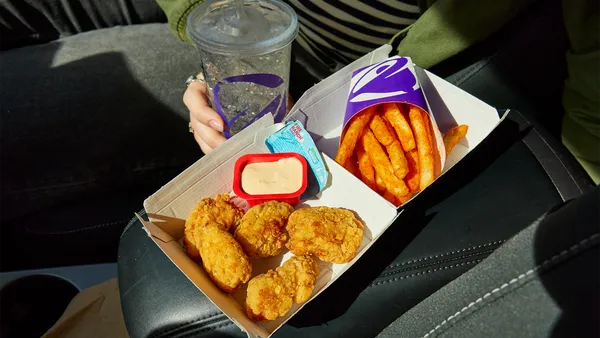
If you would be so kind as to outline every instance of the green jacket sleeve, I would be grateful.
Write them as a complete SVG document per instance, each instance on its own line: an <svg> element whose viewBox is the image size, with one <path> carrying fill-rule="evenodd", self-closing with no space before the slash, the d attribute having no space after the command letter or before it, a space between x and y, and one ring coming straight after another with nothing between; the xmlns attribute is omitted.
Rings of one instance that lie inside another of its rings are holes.
<svg viewBox="0 0 600 338"><path fill-rule="evenodd" d="M157 0L158 5L161 7L167 16L170 28L175 36L182 41L190 42L186 32L187 18L190 12L199 4L203 2L203 0Z"/></svg>
<svg viewBox="0 0 600 338"><path fill-rule="evenodd" d="M393 42L400 41L397 48L398 55L410 56L416 64L424 68L428 68L464 50L475 43L483 40L495 32L536 0L419 0L420 8L424 11L422 15L415 23L398 33L392 40L392 45L397 45Z"/></svg>
<svg viewBox="0 0 600 338"><path fill-rule="evenodd" d="M598 32L600 28L599 2L595 0L563 0L564 21L571 44L571 48L566 57L569 76L565 83L563 95L563 104L565 112L562 130L562 141L591 177L596 184L600 183L600 48ZM477 42L485 39L537 0L419 0L423 14L415 23L397 34L391 42L399 55L410 56L417 65L427 69L452 56L457 54Z"/></svg>
<svg viewBox="0 0 600 338"><path fill-rule="evenodd" d="M571 46L566 58L567 63L568 75L563 94L563 104L565 111L562 129L562 141L591 177L596 184L600 183L600 38L598 34L600 30L600 3L596 0L563 0L563 13L567 32Z"/></svg>

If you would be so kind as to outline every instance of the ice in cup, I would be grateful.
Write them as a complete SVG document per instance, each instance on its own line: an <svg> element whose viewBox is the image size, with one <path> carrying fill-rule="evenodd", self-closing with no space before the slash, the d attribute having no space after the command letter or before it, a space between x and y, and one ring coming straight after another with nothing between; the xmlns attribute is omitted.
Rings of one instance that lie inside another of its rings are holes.
<svg viewBox="0 0 600 338"><path fill-rule="evenodd" d="M200 55L202 72L209 87L209 98L213 107L225 122L225 136L230 137L266 114L272 113L276 122L280 122L286 113L291 55L291 42L296 38L298 23L297 16L291 7L279 0L208 0L195 8L188 17L187 32L190 39L195 43Z"/></svg>

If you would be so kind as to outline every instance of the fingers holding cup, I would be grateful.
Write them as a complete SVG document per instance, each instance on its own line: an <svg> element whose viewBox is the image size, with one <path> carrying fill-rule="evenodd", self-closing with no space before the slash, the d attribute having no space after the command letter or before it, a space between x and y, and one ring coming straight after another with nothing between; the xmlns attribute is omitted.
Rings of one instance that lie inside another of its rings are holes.
<svg viewBox="0 0 600 338"><path fill-rule="evenodd" d="M207 126L218 132L224 132L224 124L221 117L210 105L207 95L207 87L205 83L197 82L193 82L187 87L182 100L190 112L191 118L197 120L198 122Z"/></svg>
<svg viewBox="0 0 600 338"><path fill-rule="evenodd" d="M190 126L193 131L195 140L199 145L203 152L206 154L221 144L226 141L226 138L219 132L208 126L201 123L196 119L192 116L192 112L190 112Z"/></svg>

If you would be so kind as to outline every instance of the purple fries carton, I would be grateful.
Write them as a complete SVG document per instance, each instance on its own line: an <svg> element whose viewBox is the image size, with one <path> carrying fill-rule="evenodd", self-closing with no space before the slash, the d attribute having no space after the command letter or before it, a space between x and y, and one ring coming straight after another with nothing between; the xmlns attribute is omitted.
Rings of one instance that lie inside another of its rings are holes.
<svg viewBox="0 0 600 338"><path fill-rule="evenodd" d="M445 158L445 151L443 139L431 112L425 95L420 85L412 60L408 57L395 56L383 61L357 70L353 72L344 118L343 135L351 119L366 108L383 103L401 103L413 105L420 108L428 114L435 138L434 146L435 174L439 176L444 166Z"/></svg>

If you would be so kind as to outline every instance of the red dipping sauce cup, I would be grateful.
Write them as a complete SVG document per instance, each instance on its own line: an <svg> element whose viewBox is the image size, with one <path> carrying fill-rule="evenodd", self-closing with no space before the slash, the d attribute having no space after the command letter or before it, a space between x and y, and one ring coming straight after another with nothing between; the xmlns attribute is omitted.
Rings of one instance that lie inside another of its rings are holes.
<svg viewBox="0 0 600 338"><path fill-rule="evenodd" d="M236 195L241 198L246 200L249 205L253 206L270 201L278 201L287 203L291 205L295 205L299 203L301 195L303 194L306 189L308 184L307 179L308 171L308 165L306 159L301 155L297 153L275 153L273 154L249 154L241 156L236 162L234 167L233 190ZM293 193L277 194L247 194L242 188L242 173L246 165L254 163L275 162L287 158L295 158L299 160L302 166L302 183L300 189Z"/></svg>

